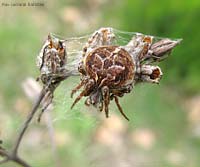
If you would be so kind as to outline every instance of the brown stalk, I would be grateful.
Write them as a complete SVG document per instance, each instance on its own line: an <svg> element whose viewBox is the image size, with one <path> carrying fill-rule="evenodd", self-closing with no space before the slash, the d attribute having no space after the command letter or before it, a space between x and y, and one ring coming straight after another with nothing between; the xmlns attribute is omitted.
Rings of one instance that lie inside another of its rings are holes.
<svg viewBox="0 0 200 167"><path fill-rule="evenodd" d="M62 81L66 79L70 76L74 76L78 74L77 73L72 71L65 71L65 72L59 75L55 75L50 78L48 84L41 90L40 94L31 111L28 115L25 121L21 127L21 129L17 136L17 137L13 146L13 148L11 151L7 151L6 149L1 146L2 142L0 139L0 156L4 158L4 159L0 161L0 165L1 165L7 162L12 161L24 167L31 167L31 165L30 165L18 155L19 148L25 133L29 126L31 121L32 120L40 105L42 101L45 97L48 92L50 91L53 93L57 87ZM55 86L51 81L54 80L58 79Z"/></svg>

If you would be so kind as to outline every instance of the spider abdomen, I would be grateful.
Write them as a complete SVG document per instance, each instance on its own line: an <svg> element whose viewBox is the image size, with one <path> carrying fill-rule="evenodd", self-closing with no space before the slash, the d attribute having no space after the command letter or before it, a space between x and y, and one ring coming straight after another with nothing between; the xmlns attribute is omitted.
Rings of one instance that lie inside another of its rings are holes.
<svg viewBox="0 0 200 167"><path fill-rule="evenodd" d="M101 87L106 85L110 88L116 88L125 86L129 84L133 81L134 75L134 69L135 65L131 56L126 50L120 47L116 46L102 46L93 50L85 57L84 61L84 65L87 75L88 75L95 80L97 84Z"/></svg>

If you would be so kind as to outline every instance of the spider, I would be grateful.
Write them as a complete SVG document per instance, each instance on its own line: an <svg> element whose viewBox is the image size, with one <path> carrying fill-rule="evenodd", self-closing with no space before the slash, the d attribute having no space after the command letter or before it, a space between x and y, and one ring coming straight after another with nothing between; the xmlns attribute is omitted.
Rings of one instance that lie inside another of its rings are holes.
<svg viewBox="0 0 200 167"><path fill-rule="evenodd" d="M78 70L81 75L81 82L73 89L71 93L71 98L81 87L85 87L82 91L74 101L71 107L72 108L83 96L87 97L85 103L87 106L92 105L96 107L101 111L105 111L106 117L109 117L109 107L110 101L114 99L117 106L120 112L124 117L125 119L129 120L119 103L118 97L122 97L126 93L130 93L136 83L145 82L154 83L158 84L161 78L162 74L160 67L151 65L152 62L161 61L164 55L168 54L179 42L167 39L163 39L157 42L153 42L154 37L138 33L132 38L128 44L124 46L112 45L115 38L115 35L112 28L102 28L97 31L91 36L83 49L83 53L82 60L79 65Z"/></svg>

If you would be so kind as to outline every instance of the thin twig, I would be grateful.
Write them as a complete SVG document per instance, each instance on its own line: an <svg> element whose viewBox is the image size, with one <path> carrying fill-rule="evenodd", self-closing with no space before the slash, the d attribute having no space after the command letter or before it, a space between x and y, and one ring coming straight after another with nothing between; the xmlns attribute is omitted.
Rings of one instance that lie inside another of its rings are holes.
<svg viewBox="0 0 200 167"><path fill-rule="evenodd" d="M6 158L0 161L0 165L1 165L9 161L12 161L24 167L31 167L29 164L19 157L18 153L19 147L25 133L28 128L30 123L34 116L42 101L46 96L49 91L53 94L53 93L57 87L62 81L66 79L70 76L74 76L79 75L75 72L73 71L66 71L61 74L57 75L54 75L50 76L49 82L47 83L41 91L39 96L36 102L31 111L28 115L27 118L22 126L21 130L18 135L14 144L13 148L10 153L5 149L0 146L0 156ZM58 82L52 82L53 80ZM2 143L1 141L0 144Z"/></svg>
<svg viewBox="0 0 200 167"><path fill-rule="evenodd" d="M41 102L45 95L45 89L43 88L40 94L38 99L35 104L32 110L27 117L26 121L25 121L19 134L16 140L16 144L15 142L13 150L14 155L16 155L20 144L23 136L25 132L29 125L29 124L31 121L39 106Z"/></svg>
<svg viewBox="0 0 200 167"><path fill-rule="evenodd" d="M0 161L0 165L5 163L9 161L13 161L24 167L31 167L28 163L23 160L24 159L19 158L18 153L19 147L23 137L30 123L33 118L33 117L37 110L40 105L40 104L46 93L46 89L44 88L43 88L32 110L27 117L27 119L26 120L22 126L22 128L17 138L12 151L10 153L5 150L6 149L0 148L0 155L5 158L4 160Z"/></svg>
<svg viewBox="0 0 200 167"><path fill-rule="evenodd" d="M17 155L11 154L9 153L5 150L0 150L0 155L7 158L3 159L5 160L0 161L0 164L3 164L9 161L13 161L20 165L24 167L31 167L31 166Z"/></svg>

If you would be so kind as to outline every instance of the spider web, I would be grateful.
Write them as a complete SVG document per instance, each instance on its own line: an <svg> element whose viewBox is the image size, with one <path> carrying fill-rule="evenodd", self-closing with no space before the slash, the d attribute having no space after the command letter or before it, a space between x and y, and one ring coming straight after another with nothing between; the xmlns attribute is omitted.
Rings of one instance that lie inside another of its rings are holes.
<svg viewBox="0 0 200 167"><path fill-rule="evenodd" d="M79 77L70 77L70 78L63 82L58 88L55 93L55 95L53 101L54 109L56 114L53 121L56 122L59 120L67 120L72 118L75 119L83 119L83 113L85 113L89 110L96 110L95 108L91 109L91 107L85 107L84 104L84 100L80 100L80 102L71 110L70 108L72 104L74 99L70 98L70 95L71 91L80 81ZM58 35L52 33L51 35L54 37L58 38L65 41L67 54L67 64L66 62L67 69L71 70L78 74L78 67L80 60L81 62L83 52L83 48L86 44L88 40L93 34L94 33L90 33L83 36L77 37L65 38ZM124 46L128 44L131 39L138 34L142 34L140 33L123 31L112 28L113 34L114 32L115 37L111 44L112 45ZM157 37L153 36L153 43L159 40L164 39L163 37ZM80 93L80 89L76 94L75 96ZM110 105L110 110L112 110L111 106ZM173 39L176 40L180 40L178 39ZM91 113L90 116L92 116ZM148 35L151 36L153 35Z"/></svg>

